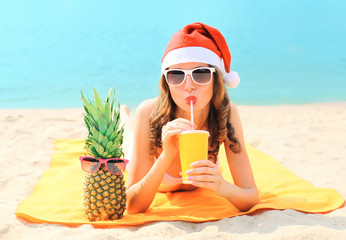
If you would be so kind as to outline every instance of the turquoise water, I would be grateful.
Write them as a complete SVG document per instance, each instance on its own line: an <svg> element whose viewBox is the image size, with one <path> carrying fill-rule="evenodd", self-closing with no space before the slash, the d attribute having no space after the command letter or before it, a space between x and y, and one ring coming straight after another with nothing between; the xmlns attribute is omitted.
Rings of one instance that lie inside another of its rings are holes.
<svg viewBox="0 0 346 240"><path fill-rule="evenodd" d="M198 21L206 23L219 29L224 35L229 44L232 56L231 68L240 73L241 83L238 88L229 90L232 100L239 104L266 104L301 103L346 100L346 19L345 15L346 1L342 0L320 1L268 1L173 1L89 1L74 0L56 1L0 0L0 108L68 108L81 107L80 89L90 95L94 86L102 95L106 94L110 86L114 86L117 92L119 102L134 107L144 99L157 96L161 57L171 35L186 24Z"/></svg>

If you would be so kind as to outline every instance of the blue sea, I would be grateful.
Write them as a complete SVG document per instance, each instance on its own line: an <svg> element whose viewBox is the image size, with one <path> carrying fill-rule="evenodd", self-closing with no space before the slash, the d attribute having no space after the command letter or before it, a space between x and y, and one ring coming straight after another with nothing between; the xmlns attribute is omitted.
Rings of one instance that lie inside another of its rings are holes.
<svg viewBox="0 0 346 240"><path fill-rule="evenodd" d="M75 0L46 1L42 0L0 0L0 108L70 108L81 107L80 90L91 96L93 86L104 97L112 85L116 89L118 102L134 107L146 98L155 97L159 93L158 84L160 76L160 61L171 35L187 24L199 21L218 28L224 35L230 47L232 58L231 68L239 73L242 81L237 89L229 89L230 98L237 104L247 104L260 105L305 103L331 101L346 101L346 0L314 1L289 0L285 1L269 0L257 1L253 0L189 1L127 1L105 0L101 1Z"/></svg>

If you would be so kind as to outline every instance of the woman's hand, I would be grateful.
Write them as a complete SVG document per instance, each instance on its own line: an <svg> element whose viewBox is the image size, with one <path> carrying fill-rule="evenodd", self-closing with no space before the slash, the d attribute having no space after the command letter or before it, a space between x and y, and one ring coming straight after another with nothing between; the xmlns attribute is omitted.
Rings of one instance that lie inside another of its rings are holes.
<svg viewBox="0 0 346 240"><path fill-rule="evenodd" d="M184 183L191 184L198 187L208 188L215 191L216 193L221 194L222 191L226 188L228 183L223 177L220 171L219 170L218 166L211 161L209 160L202 160L194 162L189 166L193 167L185 172L188 176L189 175Z"/></svg>
<svg viewBox="0 0 346 240"><path fill-rule="evenodd" d="M172 160L175 157L178 152L179 147L178 142L178 134L186 130L191 130L195 128L195 127L189 120L181 118L179 118L169 122L165 125L162 128L162 143L163 153Z"/></svg>

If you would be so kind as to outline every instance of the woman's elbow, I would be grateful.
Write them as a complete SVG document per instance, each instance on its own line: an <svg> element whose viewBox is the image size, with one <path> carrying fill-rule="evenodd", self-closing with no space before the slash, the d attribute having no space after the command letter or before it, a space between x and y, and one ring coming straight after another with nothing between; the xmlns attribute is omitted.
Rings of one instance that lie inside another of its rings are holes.
<svg viewBox="0 0 346 240"><path fill-rule="evenodd" d="M133 185L129 187L128 188L126 192L127 197L127 201L126 212L129 214L143 213L147 211L151 204L153 200L148 194L142 195L144 194L140 194L139 188L134 185Z"/></svg>
<svg viewBox="0 0 346 240"><path fill-rule="evenodd" d="M252 200L250 201L246 204L242 206L239 206L238 209L243 212L246 212L250 210L255 206L258 204L260 204L260 200L258 199L254 199L256 200Z"/></svg>
<svg viewBox="0 0 346 240"><path fill-rule="evenodd" d="M126 210L127 213L130 214L134 214L143 213L149 208L145 207L133 206L133 204L128 204Z"/></svg>
<svg viewBox="0 0 346 240"><path fill-rule="evenodd" d="M239 206L238 207L239 210L243 212L246 212L253 208L256 205L261 203L261 202L258 191L257 189L250 189L252 190L250 196L248 196L247 201L245 201Z"/></svg>
<svg viewBox="0 0 346 240"><path fill-rule="evenodd" d="M127 201L126 212L129 214L134 214L141 213L145 212L148 208L147 204L144 204L144 201L139 201L129 194L127 196Z"/></svg>

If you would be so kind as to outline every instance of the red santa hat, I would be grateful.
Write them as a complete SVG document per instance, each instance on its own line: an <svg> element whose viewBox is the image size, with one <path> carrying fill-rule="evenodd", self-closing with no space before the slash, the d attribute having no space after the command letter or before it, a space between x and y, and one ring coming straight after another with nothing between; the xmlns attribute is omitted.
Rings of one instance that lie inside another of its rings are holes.
<svg viewBox="0 0 346 240"><path fill-rule="evenodd" d="M217 29L202 23L197 22L187 25L172 36L168 44L161 62L161 73L170 66L181 63L192 62L202 62L216 67L222 71L225 83L231 88L237 87L240 81L238 73L230 70L231 56L228 46L225 39Z"/></svg>

